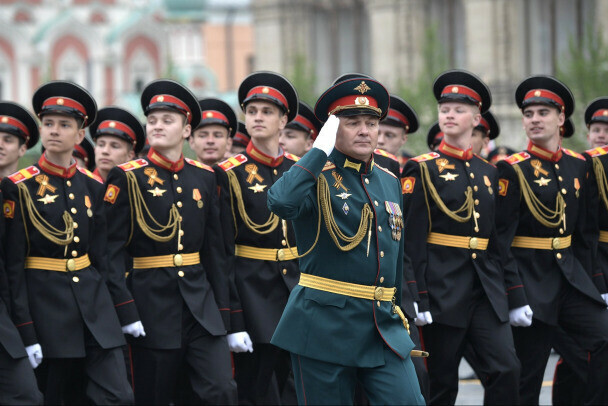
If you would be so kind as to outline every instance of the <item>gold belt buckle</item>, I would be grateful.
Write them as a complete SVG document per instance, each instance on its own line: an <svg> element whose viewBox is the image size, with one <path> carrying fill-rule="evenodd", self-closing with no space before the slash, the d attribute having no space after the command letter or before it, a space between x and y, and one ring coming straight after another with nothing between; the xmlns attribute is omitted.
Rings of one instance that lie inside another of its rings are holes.
<svg viewBox="0 0 608 406"><path fill-rule="evenodd" d="M469 241L469 248L472 249L476 249L478 246L478 239L475 237L471 237Z"/></svg>
<svg viewBox="0 0 608 406"><path fill-rule="evenodd" d="M179 267L183 265L183 258L181 254L175 254L173 258L173 262L175 266Z"/></svg>
<svg viewBox="0 0 608 406"><path fill-rule="evenodd" d="M561 242L559 238L557 237L552 239L552 248L555 249L559 249L561 245Z"/></svg>
<svg viewBox="0 0 608 406"><path fill-rule="evenodd" d="M68 259L66 265L67 270L71 272L75 270L76 268L76 261L73 259Z"/></svg>
<svg viewBox="0 0 608 406"><path fill-rule="evenodd" d="M277 260L279 261L283 261L285 258L285 253L283 249L278 249L277 252Z"/></svg>
<svg viewBox="0 0 608 406"><path fill-rule="evenodd" d="M374 300L382 300L384 291L384 288L382 287L376 287L374 293Z"/></svg>

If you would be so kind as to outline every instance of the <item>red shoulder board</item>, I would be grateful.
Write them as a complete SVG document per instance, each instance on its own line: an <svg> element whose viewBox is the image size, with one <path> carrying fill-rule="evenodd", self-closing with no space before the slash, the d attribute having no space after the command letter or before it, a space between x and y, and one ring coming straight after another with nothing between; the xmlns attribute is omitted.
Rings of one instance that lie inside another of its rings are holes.
<svg viewBox="0 0 608 406"><path fill-rule="evenodd" d="M394 155L382 149L381 149L378 148L374 150L374 154L375 153L382 156L390 158L396 161L399 161L397 157L397 156Z"/></svg>
<svg viewBox="0 0 608 406"><path fill-rule="evenodd" d="M417 162L422 162L434 159L440 157L440 154L436 152L431 152L413 158L411 159Z"/></svg>
<svg viewBox="0 0 608 406"><path fill-rule="evenodd" d="M196 160L191 159L189 158L185 158L185 161L189 164L197 167L203 169L207 170L211 172L215 172L214 171L211 167Z"/></svg>
<svg viewBox="0 0 608 406"><path fill-rule="evenodd" d="M505 159L505 161L511 165L518 164L516 163L522 162L530 158L530 156L527 152L523 151L525 152L520 152L512 155Z"/></svg>
<svg viewBox="0 0 608 406"><path fill-rule="evenodd" d="M607 154L608 152L608 146L606 147L599 147L585 151L590 157L595 157Z"/></svg>
<svg viewBox="0 0 608 406"><path fill-rule="evenodd" d="M148 165L148 162L144 159L139 159L131 161L117 166L120 168L124 170L125 172L133 170L139 168L144 167Z"/></svg>
<svg viewBox="0 0 608 406"><path fill-rule="evenodd" d="M393 173L387 169L377 164L375 164L376 167L381 170L389 174L396 179L398 179L397 178L394 173Z"/></svg>
<svg viewBox="0 0 608 406"><path fill-rule="evenodd" d="M301 158L293 154L287 153L286 153L283 155L287 158L297 162L297 161Z"/></svg>
<svg viewBox="0 0 608 406"><path fill-rule="evenodd" d="M324 166L322 170L323 171L334 169L336 168L335 163L334 165L331 161L327 161Z"/></svg>
<svg viewBox="0 0 608 406"><path fill-rule="evenodd" d="M77 168L80 172L93 179L103 184L104 183L103 179L99 176L90 171L85 168L77 167Z"/></svg>
<svg viewBox="0 0 608 406"><path fill-rule="evenodd" d="M238 155L233 156L224 161L219 164L219 167L226 171L230 170L242 164L247 161L247 157L246 156L242 154L238 154Z"/></svg>
<svg viewBox="0 0 608 406"><path fill-rule="evenodd" d="M13 183L17 184L40 173L40 170L35 166L30 166L30 167L23 169L20 170L9 176L9 178Z"/></svg>
<svg viewBox="0 0 608 406"><path fill-rule="evenodd" d="M496 167L495 165L491 163L481 156L476 154L473 155L485 163L489 164L494 167Z"/></svg>
<svg viewBox="0 0 608 406"><path fill-rule="evenodd" d="M577 158L583 160L585 160L584 156L581 154L577 152L566 148L562 148L562 151L566 154Z"/></svg>

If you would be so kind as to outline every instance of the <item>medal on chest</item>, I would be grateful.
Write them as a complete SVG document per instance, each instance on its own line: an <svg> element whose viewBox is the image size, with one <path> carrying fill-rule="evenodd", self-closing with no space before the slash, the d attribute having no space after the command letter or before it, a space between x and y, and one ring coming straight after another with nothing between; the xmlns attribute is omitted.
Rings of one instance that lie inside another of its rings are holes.
<svg viewBox="0 0 608 406"><path fill-rule="evenodd" d="M401 239L402 229L404 224L401 209L397 203L393 202L385 201L385 206L386 210L389 215L388 223L391 229L391 235L394 240L398 241Z"/></svg>

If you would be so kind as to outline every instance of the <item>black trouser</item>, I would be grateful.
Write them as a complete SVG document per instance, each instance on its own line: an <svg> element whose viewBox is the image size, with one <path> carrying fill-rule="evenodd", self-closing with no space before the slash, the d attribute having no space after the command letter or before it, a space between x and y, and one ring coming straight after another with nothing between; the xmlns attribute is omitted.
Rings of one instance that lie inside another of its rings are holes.
<svg viewBox="0 0 608 406"><path fill-rule="evenodd" d="M42 395L38 389L34 372L27 357L13 359L4 348L1 344L0 347L0 405L37 405L41 404L43 399Z"/></svg>
<svg viewBox="0 0 608 406"><path fill-rule="evenodd" d="M237 394L236 385L232 377L232 366L226 336L211 336L195 319L185 306L182 318L182 347L178 349L150 349L131 344L135 401L139 405L167 405L177 399L185 400L175 396L178 377L183 375L189 379L192 394L196 399L188 400L198 404L237 404Z"/></svg>
<svg viewBox="0 0 608 406"><path fill-rule="evenodd" d="M565 333L563 330L559 329L554 337L553 348L560 354L560 358L556 364L553 381L552 392L552 403L555 405L577 405L585 403L587 373L589 357L588 353L576 344L572 337Z"/></svg>
<svg viewBox="0 0 608 406"><path fill-rule="evenodd" d="M430 354L427 363L430 382L430 404L454 405L458 391L458 368L468 342L473 345L479 358L479 366L486 379L484 383L485 391L484 404L519 404L519 397L517 392L520 368L519 362L516 356L513 340L508 322L501 322L497 317L489 301L485 296L481 296L476 301L471 310L471 318L466 328L452 327L435 322L422 328L422 338L425 348Z"/></svg>
<svg viewBox="0 0 608 406"><path fill-rule="evenodd" d="M595 302L575 289L565 281L559 294L558 313L558 324L569 336L573 338L581 349L590 353L588 368L585 401L594 404L608 404L608 311L605 306ZM544 372L558 326L553 326L534 319L531 327L514 327L513 332L516 350L522 365L520 392L522 404L538 404Z"/></svg>
<svg viewBox="0 0 608 406"><path fill-rule="evenodd" d="M235 378L238 388L239 405L268 404L281 405L281 399L294 399L295 395L285 391L295 391L295 388L287 383L291 368L291 359L289 353L271 344L255 344L253 353L234 353L235 371Z"/></svg>

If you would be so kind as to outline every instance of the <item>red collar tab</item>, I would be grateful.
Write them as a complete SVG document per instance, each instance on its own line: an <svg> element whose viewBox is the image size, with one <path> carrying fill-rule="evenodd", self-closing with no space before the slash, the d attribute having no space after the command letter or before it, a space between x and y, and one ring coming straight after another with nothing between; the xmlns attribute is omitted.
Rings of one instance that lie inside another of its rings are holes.
<svg viewBox="0 0 608 406"><path fill-rule="evenodd" d="M67 168L56 165L52 163L46 159L45 153L43 153L39 159L38 164L43 171L54 176L65 178L72 178L77 170L76 161Z"/></svg>
<svg viewBox="0 0 608 406"><path fill-rule="evenodd" d="M490 132L490 126L488 122L482 117L481 116L480 125L482 126L486 129L486 133L489 134Z"/></svg>
<svg viewBox="0 0 608 406"><path fill-rule="evenodd" d="M0 116L0 124L9 126L21 133L26 140L26 143L29 139L30 135L27 126L22 122L16 118L11 116Z"/></svg>
<svg viewBox="0 0 608 406"><path fill-rule="evenodd" d="M270 98L281 104L283 108L287 111L289 110L289 107L287 99L280 91L272 87L266 86L257 86L251 89L250 89L246 96L246 100L255 95L261 96L263 98Z"/></svg>
<svg viewBox="0 0 608 406"><path fill-rule="evenodd" d="M275 158L267 155L260 151L254 146L253 142L250 142L247 147L246 151L251 158L258 162L267 166L273 167L277 167L283 162L284 156L283 154Z"/></svg>
<svg viewBox="0 0 608 406"><path fill-rule="evenodd" d="M77 101L70 98L64 97L50 97L43 102L42 107L43 112L48 109L51 109L56 106L64 107L68 107L76 111L86 122L87 115L85 107Z"/></svg>
<svg viewBox="0 0 608 406"><path fill-rule="evenodd" d="M156 151L151 147L148 153L147 158L154 164L168 171L173 172L178 172L182 170L184 166L184 159L182 154L179 159L175 162L169 160L162 155Z"/></svg>
<svg viewBox="0 0 608 406"><path fill-rule="evenodd" d="M545 89L533 89L528 91L524 97L523 101L533 98L543 98L548 99L556 103L560 106L563 112L565 108L564 100L555 93Z"/></svg>
<svg viewBox="0 0 608 406"><path fill-rule="evenodd" d="M309 130L310 134L313 139L314 140L317 136L317 132L312 122L305 117L301 115L298 114L294 120L292 120L302 125Z"/></svg>
<svg viewBox="0 0 608 406"><path fill-rule="evenodd" d="M473 155L472 148L468 148L467 150L463 150L459 148L451 146L445 142L444 138L438 148L438 152L439 151L449 156L462 160L468 160L472 159Z"/></svg>
<svg viewBox="0 0 608 406"><path fill-rule="evenodd" d="M85 149L83 148L79 145L75 145L73 153L75 155L79 158L80 158L84 161L87 166L89 162L89 157Z"/></svg>
<svg viewBox="0 0 608 406"><path fill-rule="evenodd" d="M121 132L123 133L133 140L134 144L136 141L136 137L135 133L131 127L126 124L119 121L111 120L106 120L101 122L98 127L96 132L96 136L104 135L104 130L108 129L111 131Z"/></svg>
<svg viewBox="0 0 608 406"><path fill-rule="evenodd" d="M375 112L380 115L382 115L382 111L378 106L377 100L370 96L352 95L348 95L338 99L331 103L328 109L328 116L337 112L350 109L369 109Z"/></svg>
<svg viewBox="0 0 608 406"><path fill-rule="evenodd" d="M153 109L165 107L171 107L176 109L182 112L187 118L188 123L191 123L192 115L190 110L186 103L179 99L171 95L162 94L154 96L151 100L147 110L149 111Z"/></svg>
<svg viewBox="0 0 608 406"><path fill-rule="evenodd" d="M214 119L219 120L223 122L227 125L229 125L229 122L227 117L222 113L218 111L214 110L207 110L202 112L202 122L201 120L202 126L204 120ZM201 124L199 124L200 128Z"/></svg>
<svg viewBox="0 0 608 406"><path fill-rule="evenodd" d="M480 95L472 89L466 86L462 85L448 85L442 90L441 95L442 96L450 94L461 94L469 97L476 101L479 107L481 107L482 99Z"/></svg>
<svg viewBox="0 0 608 406"><path fill-rule="evenodd" d="M538 157L552 162L556 162L560 160L562 156L562 151L561 146L557 151L553 152L547 150L535 144L531 141L529 141L527 149L529 153Z"/></svg>
<svg viewBox="0 0 608 406"><path fill-rule="evenodd" d="M599 109L592 115L592 119L594 118L601 117L605 119L608 119L608 109Z"/></svg>
<svg viewBox="0 0 608 406"><path fill-rule="evenodd" d="M388 115L388 117L400 122L405 126L406 132L409 130L409 122L406 117L406 116L402 114L398 111L394 109L389 108Z"/></svg>

